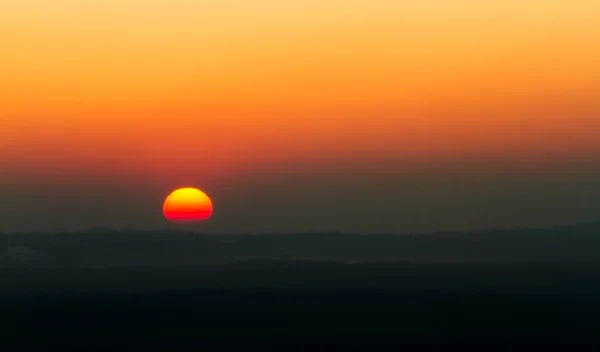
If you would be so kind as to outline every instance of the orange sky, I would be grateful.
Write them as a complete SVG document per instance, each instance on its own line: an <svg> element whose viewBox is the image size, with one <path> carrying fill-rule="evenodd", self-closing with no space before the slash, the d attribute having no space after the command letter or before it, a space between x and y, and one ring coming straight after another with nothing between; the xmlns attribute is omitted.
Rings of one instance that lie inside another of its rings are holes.
<svg viewBox="0 0 600 352"><path fill-rule="evenodd" d="M169 1L147 0L3 0L0 6L0 168L20 175L33 170L59 174L83 171L115 175L142 172L148 177L169 178L175 183L191 174L219 175L296 163L316 165L333 161L363 162L399 159L420 162L437 160L541 157L549 160L600 155L600 4L595 0L506 0L502 1L456 0L390 1L386 0L269 0Z"/></svg>

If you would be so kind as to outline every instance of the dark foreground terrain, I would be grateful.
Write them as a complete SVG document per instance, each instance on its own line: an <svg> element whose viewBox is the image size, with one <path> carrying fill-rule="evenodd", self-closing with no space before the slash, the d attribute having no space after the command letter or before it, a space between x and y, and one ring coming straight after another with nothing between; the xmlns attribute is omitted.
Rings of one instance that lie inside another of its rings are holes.
<svg viewBox="0 0 600 352"><path fill-rule="evenodd" d="M2 303L3 320L7 323L2 333L4 342L40 348L46 346L96 347L101 346L123 347L124 342L139 347L151 347L161 344L172 346L190 343L200 347L256 344L265 347L336 343L340 346L369 347L370 343L378 346L429 345L472 345L489 348L505 346L521 347L526 343L535 343L539 348L559 344L572 347L597 341L600 328L600 296L554 295L472 295L435 292L401 293L363 291L295 293L283 292L225 290L221 291L192 291L150 292L131 294L95 294L4 297Z"/></svg>
<svg viewBox="0 0 600 352"><path fill-rule="evenodd" d="M241 350L304 350L324 347L328 350L428 347L441 349L512 350L584 350L600 343L600 224L583 224L545 229L522 229L422 235L370 235L323 233L284 235L215 235L98 229L76 233L51 233L3 234L0 238L0 351L32 347L38 350L69 347L81 350L152 350L155 346L167 351L191 345L196 351L231 347Z"/></svg>
<svg viewBox="0 0 600 352"><path fill-rule="evenodd" d="M600 264L580 262L453 264L366 263L353 265L325 262L252 261L201 267L90 269L3 269L0 302L3 346L25 348L65 347L111 349L181 348L188 345L209 350L221 348L280 350L326 347L331 350L418 347L537 350L541 348L556 347L577 350L600 342Z"/></svg>

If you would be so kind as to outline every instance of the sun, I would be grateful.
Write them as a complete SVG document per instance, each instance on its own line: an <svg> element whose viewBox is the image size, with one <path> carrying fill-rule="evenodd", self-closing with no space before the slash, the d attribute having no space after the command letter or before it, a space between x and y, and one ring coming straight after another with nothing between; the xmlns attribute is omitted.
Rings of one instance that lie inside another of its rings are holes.
<svg viewBox="0 0 600 352"><path fill-rule="evenodd" d="M205 193L196 188L187 187L174 190L165 200L163 206L163 214L168 221L181 222L206 221L212 216L213 208L212 202L209 196Z"/></svg>

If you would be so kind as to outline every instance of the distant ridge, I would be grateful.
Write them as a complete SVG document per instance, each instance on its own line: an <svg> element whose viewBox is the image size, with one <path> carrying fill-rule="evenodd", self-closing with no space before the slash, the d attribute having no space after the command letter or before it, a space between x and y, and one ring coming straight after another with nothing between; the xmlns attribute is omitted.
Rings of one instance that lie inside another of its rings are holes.
<svg viewBox="0 0 600 352"><path fill-rule="evenodd" d="M44 231L40 230L32 231L14 231L0 232L0 236L7 235L55 234L63 235L70 234L151 234L192 235L229 237L246 236L309 236L319 235L340 236L354 235L383 236L440 235L459 235L476 234L497 233L521 231L532 231L534 232L552 230L600 230L600 221L592 221L588 222L583 222L559 224L544 226L530 226L494 227L464 230L441 230L422 232L372 232L368 233L360 232L352 232L317 230L311 231L272 233L258 233L254 232L250 233L241 232L233 233L217 233L183 230L168 230L133 228L126 228L120 229L102 226L94 226L78 230L60 230Z"/></svg>
<svg viewBox="0 0 600 352"><path fill-rule="evenodd" d="M0 235L0 267L24 266L29 267L100 267L198 265L237 262L245 260L283 260L332 261L346 263L399 261L426 262L563 261L600 261L600 223L593 222L542 228L530 228L479 230L464 232L439 232L428 234L409 234L405 235L377 234L366 235L334 232L297 233L293 234L233 235L202 234L187 232L133 230L129 231L96 228L89 231L66 233L13 233Z"/></svg>

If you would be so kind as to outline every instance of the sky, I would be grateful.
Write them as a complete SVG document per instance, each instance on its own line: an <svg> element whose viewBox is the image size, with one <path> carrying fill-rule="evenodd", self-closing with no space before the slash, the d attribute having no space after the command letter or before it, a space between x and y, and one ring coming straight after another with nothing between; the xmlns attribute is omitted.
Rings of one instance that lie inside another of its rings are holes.
<svg viewBox="0 0 600 352"><path fill-rule="evenodd" d="M5 0L0 3L0 231L73 230L96 226L148 229L178 228L162 217L162 200L175 188L195 185L212 197L215 208L212 220L196 228L200 231L249 233L313 231L408 232L495 227L538 226L600 220L600 47L600 2L593 0L424 0L420 1L356 0L231 0L209 1L183 0Z"/></svg>

